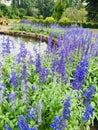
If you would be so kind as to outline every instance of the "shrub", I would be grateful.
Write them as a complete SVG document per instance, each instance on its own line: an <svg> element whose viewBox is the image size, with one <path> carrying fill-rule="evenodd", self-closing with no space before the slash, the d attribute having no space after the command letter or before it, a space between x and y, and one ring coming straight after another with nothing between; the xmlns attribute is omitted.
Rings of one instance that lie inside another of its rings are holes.
<svg viewBox="0 0 98 130"><path fill-rule="evenodd" d="M50 23L54 23L55 21L56 20L52 17L46 17L45 21Z"/></svg>
<svg viewBox="0 0 98 130"><path fill-rule="evenodd" d="M41 16L40 14L39 19L43 19L44 18L42 14Z"/></svg>
<svg viewBox="0 0 98 130"><path fill-rule="evenodd" d="M46 20L45 18L44 23L47 25L51 25L49 24L55 23L55 19L52 17L46 17Z"/></svg>
<svg viewBox="0 0 98 130"><path fill-rule="evenodd" d="M82 22L86 21L86 19L87 11L83 8L79 9L75 8L70 8L72 7L68 8L63 12L62 17L67 17L70 21L74 21L78 22L78 21Z"/></svg>
<svg viewBox="0 0 98 130"><path fill-rule="evenodd" d="M69 22L69 19L66 17L64 17L60 19L59 22Z"/></svg>
<svg viewBox="0 0 98 130"><path fill-rule="evenodd" d="M22 18L24 18L22 17L26 15L26 10L22 8L19 8L19 17Z"/></svg>

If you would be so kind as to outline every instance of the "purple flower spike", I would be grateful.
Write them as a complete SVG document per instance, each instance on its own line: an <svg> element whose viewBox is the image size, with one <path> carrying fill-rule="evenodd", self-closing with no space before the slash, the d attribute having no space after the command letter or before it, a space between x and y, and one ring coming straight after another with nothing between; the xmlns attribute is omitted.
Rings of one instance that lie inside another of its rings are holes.
<svg viewBox="0 0 98 130"><path fill-rule="evenodd" d="M21 73L22 73L22 77L25 81L26 79L26 77L28 73L27 70L26 64L24 62L23 67Z"/></svg>
<svg viewBox="0 0 98 130"><path fill-rule="evenodd" d="M15 92L11 92L13 93L9 94L9 101L11 101L15 100L16 93Z"/></svg>
<svg viewBox="0 0 98 130"><path fill-rule="evenodd" d="M28 119L32 118L36 119L36 112L33 107L32 108L28 110Z"/></svg>
<svg viewBox="0 0 98 130"><path fill-rule="evenodd" d="M7 125L9 124L5 124L4 126L4 130L13 130Z"/></svg>
<svg viewBox="0 0 98 130"><path fill-rule="evenodd" d="M32 90L35 91L37 90L37 86L33 85L32 86Z"/></svg>
<svg viewBox="0 0 98 130"><path fill-rule="evenodd" d="M70 105L71 107L70 102L70 97L71 99L70 95L66 100L67 101L63 102L64 108L63 109L62 116L57 116L54 118L54 122L49 126L55 130L65 130L65 129L67 126L66 122L69 118L70 112Z"/></svg>
<svg viewBox="0 0 98 130"><path fill-rule="evenodd" d="M35 67L36 65L36 73L39 73L41 70L41 58L39 54L37 54L36 61L35 65L36 63Z"/></svg>
<svg viewBox="0 0 98 130"><path fill-rule="evenodd" d="M61 130L60 127L61 123L60 119L61 121L61 116L57 116L54 118L54 122L50 125L50 129L51 128L55 130Z"/></svg>
<svg viewBox="0 0 98 130"><path fill-rule="evenodd" d="M60 130L65 130L63 129L67 127L66 122L69 118L70 112L70 106L71 108L70 99L71 97L70 96L65 100L67 101L63 102L64 108L63 107L62 120L62 124L61 128L63 128Z"/></svg>
<svg viewBox="0 0 98 130"><path fill-rule="evenodd" d="M18 79L17 81L18 77L19 76L15 73L17 72L12 72L10 75L9 79L11 84L16 88L18 84Z"/></svg>
<svg viewBox="0 0 98 130"><path fill-rule="evenodd" d="M75 90L80 90L81 89L84 82L84 78L85 78L88 72L88 58L84 58L82 62L80 62L80 63L76 68L75 72L74 73L74 79L72 83L72 89Z"/></svg>
<svg viewBox="0 0 98 130"><path fill-rule="evenodd" d="M17 55L17 62L19 63L24 61L27 55L27 48L26 50L25 45L26 44L22 43L20 45L20 51Z"/></svg>
<svg viewBox="0 0 98 130"><path fill-rule="evenodd" d="M90 101L92 96L93 95L95 94L95 88L96 87L92 86L89 88L84 90L84 95L83 95L85 99L84 103L85 107Z"/></svg>
<svg viewBox="0 0 98 130"><path fill-rule="evenodd" d="M41 66L40 77L40 83L46 82L48 76L50 71L49 70L49 69L42 67Z"/></svg>
<svg viewBox="0 0 98 130"><path fill-rule="evenodd" d="M82 120L83 122L87 120L90 120L90 117L93 116L93 108L91 104L88 104L86 107L86 109L83 116Z"/></svg>
<svg viewBox="0 0 98 130"><path fill-rule="evenodd" d="M31 130L25 120L24 116L20 116L18 120L18 129L21 130Z"/></svg>

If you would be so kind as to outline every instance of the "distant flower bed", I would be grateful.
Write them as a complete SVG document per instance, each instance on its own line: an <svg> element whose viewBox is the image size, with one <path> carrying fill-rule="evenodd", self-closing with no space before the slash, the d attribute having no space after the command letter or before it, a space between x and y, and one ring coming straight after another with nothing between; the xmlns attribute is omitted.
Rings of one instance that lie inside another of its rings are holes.
<svg viewBox="0 0 98 130"><path fill-rule="evenodd" d="M19 52L15 55L12 54L11 51L15 47L9 39L5 39L1 42L0 75L0 130L4 129L5 130L66 130L83 130L81 129L89 130L91 125L93 124L95 119L98 119L98 58L98 35L92 35L93 32L87 31L80 27L71 27L66 29L62 28L64 31L62 35L57 32L58 45L52 45L52 33L49 37L47 47L44 53L41 53L40 45L42 44L41 39L40 40L39 48L37 49L35 48L30 52L26 49L25 44L21 43Z"/></svg>
<svg viewBox="0 0 98 130"><path fill-rule="evenodd" d="M69 28L67 27L61 27L57 24L52 24L48 26L43 25L45 24L39 24L35 23L33 24L32 22L32 24L26 21L24 21L17 24L17 22L16 24L15 22L11 28L11 30L16 30L29 32L43 34L48 35L52 34L55 38L57 34L57 33L62 34L65 32L65 28Z"/></svg>

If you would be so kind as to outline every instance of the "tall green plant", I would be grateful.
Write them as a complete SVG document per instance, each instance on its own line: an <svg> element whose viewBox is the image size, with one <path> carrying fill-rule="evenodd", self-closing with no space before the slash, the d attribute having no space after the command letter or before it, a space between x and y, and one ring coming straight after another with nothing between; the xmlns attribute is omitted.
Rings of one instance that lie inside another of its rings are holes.
<svg viewBox="0 0 98 130"><path fill-rule="evenodd" d="M53 17L56 18L58 21L60 19L64 10L66 6L65 1L63 0L57 0L57 2L55 3Z"/></svg>
<svg viewBox="0 0 98 130"><path fill-rule="evenodd" d="M36 0L36 6L39 10L41 16L42 15L45 17L51 16L53 12L54 2L54 0Z"/></svg>

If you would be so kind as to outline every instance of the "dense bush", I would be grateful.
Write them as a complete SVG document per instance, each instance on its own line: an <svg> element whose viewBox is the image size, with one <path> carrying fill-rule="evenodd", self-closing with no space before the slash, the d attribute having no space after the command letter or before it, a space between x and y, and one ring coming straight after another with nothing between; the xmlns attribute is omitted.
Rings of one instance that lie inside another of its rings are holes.
<svg viewBox="0 0 98 130"><path fill-rule="evenodd" d="M98 24L97 23L85 22L80 22L72 21L74 22L71 21L67 18L66 17L62 18L58 21L57 21L54 19L51 20L52 17L48 17L50 18L46 20L42 19L37 19L33 17L27 16L22 17L28 20L33 22L31 23L38 23L46 25L51 25L49 24L55 23L59 24L61 26L69 26L75 24L83 26L85 28L96 28L97 29L98 28Z"/></svg>
<svg viewBox="0 0 98 130"><path fill-rule="evenodd" d="M44 23L47 25L51 25L49 24L55 23L55 19L52 17L46 17L46 20L45 18Z"/></svg>
<svg viewBox="0 0 98 130"><path fill-rule="evenodd" d="M75 24L80 25L85 28L93 28L97 29L98 28L98 24L96 23L84 22L63 22L59 21L58 24L62 26L69 26Z"/></svg>
<svg viewBox="0 0 98 130"><path fill-rule="evenodd" d="M76 8L69 8L65 9L65 10L62 15L62 17L66 17L70 20L68 21L72 21L75 22L73 21L78 22L86 22L87 17L86 19L87 14L87 10L86 12L85 8L78 9Z"/></svg>
<svg viewBox="0 0 98 130"><path fill-rule="evenodd" d="M41 16L40 14L39 19L43 19L44 18L42 14Z"/></svg>
<svg viewBox="0 0 98 130"><path fill-rule="evenodd" d="M95 1L91 0L86 0L87 4L86 8L88 12L88 20L94 22L98 22L98 7L97 9L98 5L98 1L96 0Z"/></svg>
<svg viewBox="0 0 98 130"><path fill-rule="evenodd" d="M63 22L64 23L69 22L69 19L66 17L64 17L60 19L59 22Z"/></svg>

